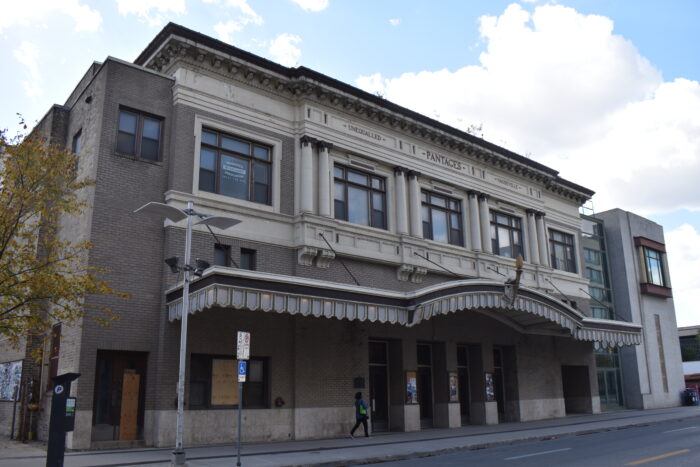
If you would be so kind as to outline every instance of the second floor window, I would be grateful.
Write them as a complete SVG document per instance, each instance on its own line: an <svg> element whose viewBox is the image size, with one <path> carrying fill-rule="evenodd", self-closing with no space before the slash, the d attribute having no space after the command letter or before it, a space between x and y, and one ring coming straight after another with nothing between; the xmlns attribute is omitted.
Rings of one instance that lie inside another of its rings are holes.
<svg viewBox="0 0 700 467"><path fill-rule="evenodd" d="M160 158L161 134L161 120L132 111L120 110L119 117L117 141L116 149L118 153L132 155L139 159L158 161Z"/></svg>
<svg viewBox="0 0 700 467"><path fill-rule="evenodd" d="M549 231L550 248L552 267L555 269L576 273L576 264L574 250L574 239L573 235L553 230Z"/></svg>
<svg viewBox="0 0 700 467"><path fill-rule="evenodd" d="M518 254L523 255L522 223L520 218L496 211L490 211L491 223L491 231L492 249L493 253L502 256L513 258L517 258Z"/></svg>
<svg viewBox="0 0 700 467"><path fill-rule="evenodd" d="M271 151L270 147L241 138L210 130L205 128L202 132L202 142L200 156L199 183L199 189L235 198L263 204L271 205Z"/></svg>
<svg viewBox="0 0 700 467"><path fill-rule="evenodd" d="M459 246L464 246L462 225L461 204L459 200L431 192L423 191L421 195L422 197L422 206L423 234L424 238Z"/></svg>
<svg viewBox="0 0 700 467"><path fill-rule="evenodd" d="M663 268L663 253L657 250L647 247L643 247L644 262L646 273L646 283L664 287L666 287L666 283Z"/></svg>
<svg viewBox="0 0 700 467"><path fill-rule="evenodd" d="M340 166L334 166L334 218L360 224L383 229L387 228L385 179L375 175Z"/></svg>

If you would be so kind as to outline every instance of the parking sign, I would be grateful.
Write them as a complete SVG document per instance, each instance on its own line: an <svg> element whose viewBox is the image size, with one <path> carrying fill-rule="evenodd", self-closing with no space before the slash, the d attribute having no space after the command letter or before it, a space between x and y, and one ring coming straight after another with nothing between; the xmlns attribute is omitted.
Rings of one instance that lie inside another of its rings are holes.
<svg viewBox="0 0 700 467"><path fill-rule="evenodd" d="M237 336L237 360L248 360L250 355L250 332L238 331Z"/></svg>
<svg viewBox="0 0 700 467"><path fill-rule="evenodd" d="M238 381L241 382L245 382L246 378L247 362L243 360L242 360L238 362Z"/></svg>

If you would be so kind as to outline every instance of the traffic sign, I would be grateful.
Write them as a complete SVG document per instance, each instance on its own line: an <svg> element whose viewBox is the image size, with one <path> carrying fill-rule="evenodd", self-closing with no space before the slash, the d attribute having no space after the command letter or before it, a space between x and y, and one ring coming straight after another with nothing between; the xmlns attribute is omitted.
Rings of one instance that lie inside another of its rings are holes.
<svg viewBox="0 0 700 467"><path fill-rule="evenodd" d="M246 376L247 362L243 360L242 360L238 362L238 381L241 382L245 382L246 380Z"/></svg>
<svg viewBox="0 0 700 467"><path fill-rule="evenodd" d="M238 331L237 336L237 360L248 360L250 355L250 332Z"/></svg>

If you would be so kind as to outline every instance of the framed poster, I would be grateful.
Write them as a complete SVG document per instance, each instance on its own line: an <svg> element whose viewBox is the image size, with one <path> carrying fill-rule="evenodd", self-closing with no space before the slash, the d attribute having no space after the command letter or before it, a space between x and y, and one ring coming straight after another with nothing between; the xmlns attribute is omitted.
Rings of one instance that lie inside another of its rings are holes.
<svg viewBox="0 0 700 467"><path fill-rule="evenodd" d="M493 373L489 372L485 372L485 394L487 402L495 401L495 391L494 384Z"/></svg>
<svg viewBox="0 0 700 467"><path fill-rule="evenodd" d="M457 372L448 372L449 396L449 402L459 402L458 381L458 376Z"/></svg>
<svg viewBox="0 0 700 467"><path fill-rule="evenodd" d="M238 387L237 364L237 360L231 359L221 359L213 358L212 363L211 394L211 405L234 405L238 404Z"/></svg>
<svg viewBox="0 0 700 467"><path fill-rule="evenodd" d="M418 404L417 389L417 380L415 371L406 371L406 404Z"/></svg>

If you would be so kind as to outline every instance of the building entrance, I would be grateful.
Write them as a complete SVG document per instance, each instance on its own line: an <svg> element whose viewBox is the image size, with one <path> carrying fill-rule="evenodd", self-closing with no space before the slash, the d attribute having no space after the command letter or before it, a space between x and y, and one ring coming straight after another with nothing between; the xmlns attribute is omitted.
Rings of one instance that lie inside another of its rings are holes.
<svg viewBox="0 0 700 467"><path fill-rule="evenodd" d="M624 407L624 403L622 395L622 385L618 351L616 350L600 350L596 351L596 360L598 384L601 408L603 410L616 410Z"/></svg>
<svg viewBox="0 0 700 467"><path fill-rule="evenodd" d="M373 432L388 431L389 427L389 410L388 387L388 347L387 342L381 341L369 341L369 402L371 411L370 416Z"/></svg>
<svg viewBox="0 0 700 467"><path fill-rule="evenodd" d="M458 382L458 394L460 405L461 424L466 425L470 423L470 410L471 400L469 388L470 383L469 378L468 351L468 347L461 345L457 347L457 360Z"/></svg>
<svg viewBox="0 0 700 467"><path fill-rule="evenodd" d="M433 425L433 395L432 372L432 348L430 344L417 344L417 393L420 411L421 428L431 428Z"/></svg>

